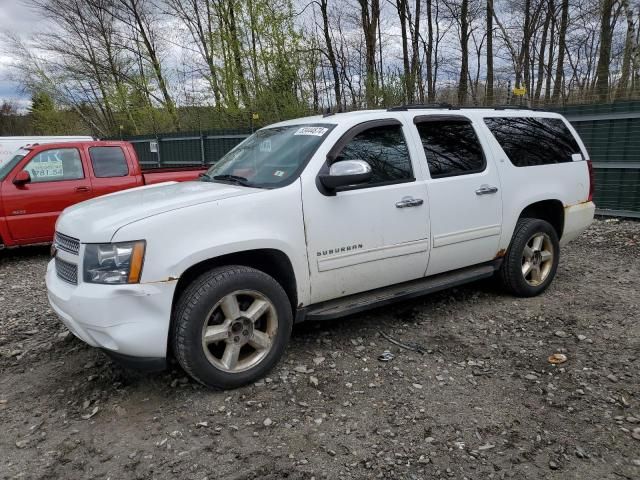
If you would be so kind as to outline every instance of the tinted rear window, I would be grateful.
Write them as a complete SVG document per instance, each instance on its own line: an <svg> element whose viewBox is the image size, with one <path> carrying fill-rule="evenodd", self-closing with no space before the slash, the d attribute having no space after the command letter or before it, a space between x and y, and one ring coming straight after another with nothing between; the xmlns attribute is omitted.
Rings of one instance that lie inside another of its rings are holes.
<svg viewBox="0 0 640 480"><path fill-rule="evenodd" d="M485 162L483 152L473 127L469 121L427 121L416 125L419 133L432 178L436 178L481 172L485 167Z"/></svg>
<svg viewBox="0 0 640 480"><path fill-rule="evenodd" d="M521 167L543 165L573 161L572 154L582 154L579 145L565 124L561 119L554 118L508 117L506 118L485 118L486 124L514 166Z"/></svg>
<svg viewBox="0 0 640 480"><path fill-rule="evenodd" d="M115 177L120 177L128 175L128 166L122 148L118 147L92 147L89 151L92 164L95 176L100 178Z"/></svg>

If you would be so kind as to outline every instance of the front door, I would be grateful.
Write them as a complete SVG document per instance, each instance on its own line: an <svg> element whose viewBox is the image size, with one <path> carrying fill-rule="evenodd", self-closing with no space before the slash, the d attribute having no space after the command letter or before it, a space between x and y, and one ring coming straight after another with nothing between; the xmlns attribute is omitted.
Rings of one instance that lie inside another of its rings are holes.
<svg viewBox="0 0 640 480"><path fill-rule="evenodd" d="M85 173L79 151L75 148L57 148L43 151L37 154L20 169L15 170L16 175L21 169L29 172L32 181L23 185L13 185L10 181L14 177L8 178L3 188L3 201L5 206L9 231L14 241L44 242L52 239L57 218L64 208L90 198L91 184Z"/></svg>
<svg viewBox="0 0 640 480"><path fill-rule="evenodd" d="M432 247L427 276L492 260L497 256L502 222L502 206L499 175L492 159L484 155L483 146L470 119L460 115L439 116L432 115L414 118L415 127L424 151L431 178L428 184L431 214Z"/></svg>
<svg viewBox="0 0 640 480"><path fill-rule="evenodd" d="M403 127L396 119L357 126L337 143L342 146L335 154L335 161L356 159L365 160L372 168L374 178L367 184L342 190L333 195L325 195L313 184L307 183L303 191L303 204L311 282L311 304L424 276L429 256L429 208L426 188L422 173L412 160L417 150L407 142Z"/></svg>

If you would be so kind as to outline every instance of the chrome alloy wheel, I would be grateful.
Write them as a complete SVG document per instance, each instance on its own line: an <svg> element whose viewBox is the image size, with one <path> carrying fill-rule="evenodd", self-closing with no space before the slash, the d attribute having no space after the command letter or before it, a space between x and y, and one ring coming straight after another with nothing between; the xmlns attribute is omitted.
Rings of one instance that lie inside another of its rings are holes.
<svg viewBox="0 0 640 480"><path fill-rule="evenodd" d="M525 280L530 286L537 286L543 283L548 276L553 266L554 256L554 250L552 242L549 236L545 233L535 233L527 242L523 251L522 260L522 273Z"/></svg>
<svg viewBox="0 0 640 480"><path fill-rule="evenodd" d="M278 319L275 307L271 301L259 292L251 290L237 290L223 297L213 308L209 313L203 326L202 335L202 346L207 359L217 368L228 373L236 373L248 370L262 361L270 351L278 328Z"/></svg>

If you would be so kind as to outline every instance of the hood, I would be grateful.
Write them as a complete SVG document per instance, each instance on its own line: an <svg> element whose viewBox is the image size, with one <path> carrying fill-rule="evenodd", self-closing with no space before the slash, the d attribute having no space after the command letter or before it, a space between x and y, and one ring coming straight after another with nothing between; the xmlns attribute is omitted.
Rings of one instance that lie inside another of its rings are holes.
<svg viewBox="0 0 640 480"><path fill-rule="evenodd" d="M118 229L126 225L148 217L199 204L218 201L227 198L259 192L260 189L217 183L193 181L189 182L170 182L141 187L114 193L79 203L64 210L56 225L56 230L64 234L80 239L82 243L109 242Z"/></svg>

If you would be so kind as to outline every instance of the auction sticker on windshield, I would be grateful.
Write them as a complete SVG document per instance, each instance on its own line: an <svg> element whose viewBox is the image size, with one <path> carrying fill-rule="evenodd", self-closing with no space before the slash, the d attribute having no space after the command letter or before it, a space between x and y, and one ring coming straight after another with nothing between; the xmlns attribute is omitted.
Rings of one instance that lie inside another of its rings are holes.
<svg viewBox="0 0 640 480"><path fill-rule="evenodd" d="M321 127L301 127L293 134L296 135L319 136L323 136L329 128Z"/></svg>

